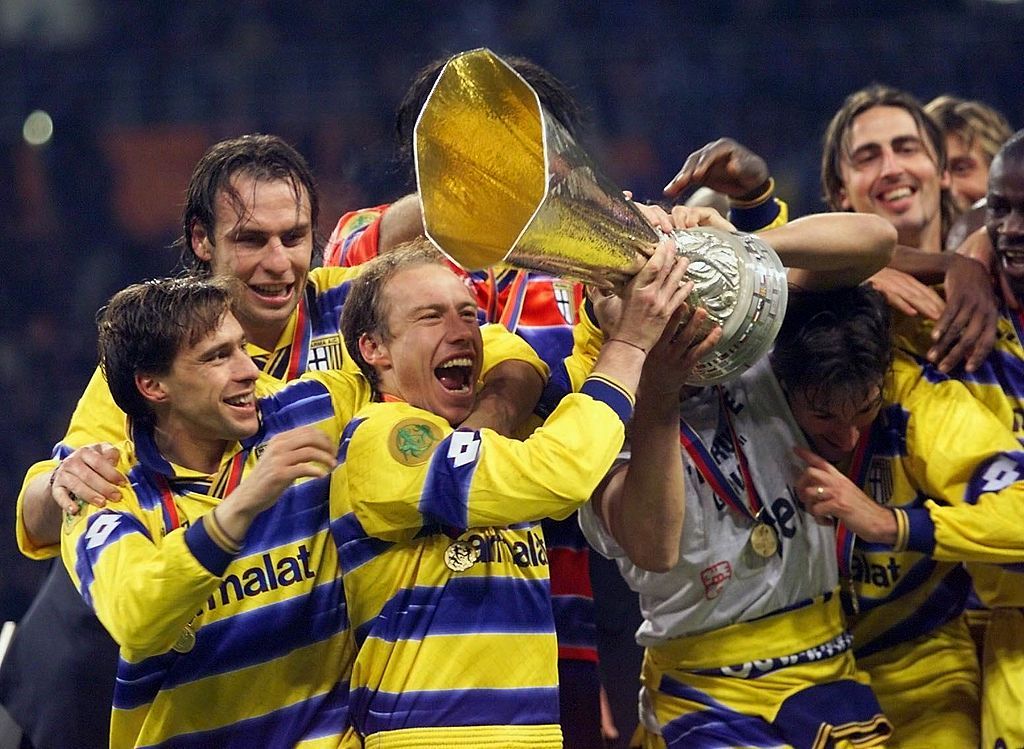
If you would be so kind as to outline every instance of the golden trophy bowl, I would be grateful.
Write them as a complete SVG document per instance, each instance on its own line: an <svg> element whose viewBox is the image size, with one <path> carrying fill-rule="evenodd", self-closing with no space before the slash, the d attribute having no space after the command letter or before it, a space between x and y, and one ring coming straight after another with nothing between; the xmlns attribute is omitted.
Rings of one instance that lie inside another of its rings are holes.
<svg viewBox="0 0 1024 749"><path fill-rule="evenodd" d="M414 130L416 173L426 235L446 255L468 271L504 264L614 289L622 286L653 252L660 236L622 191L601 173L558 121L543 109L534 90L491 50L479 49L454 56L443 68L421 112ZM689 303L706 309L711 320L724 328L721 341L695 368L693 385L715 384L740 374L769 350L782 322L787 300L786 270L772 248L753 234L735 234L703 227L673 232L678 253L690 259L688 274L695 287Z"/></svg>

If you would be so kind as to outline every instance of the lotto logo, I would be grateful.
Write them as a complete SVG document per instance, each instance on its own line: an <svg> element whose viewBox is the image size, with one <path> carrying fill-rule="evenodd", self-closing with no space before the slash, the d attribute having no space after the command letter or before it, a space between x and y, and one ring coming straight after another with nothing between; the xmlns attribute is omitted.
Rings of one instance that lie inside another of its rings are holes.
<svg viewBox="0 0 1024 749"><path fill-rule="evenodd" d="M992 462L985 470L981 477L984 483L981 488L981 492L998 492L1007 486L1020 480L1021 476L1018 463L1007 457L1000 457Z"/></svg>
<svg viewBox="0 0 1024 749"><path fill-rule="evenodd" d="M122 519L116 514L105 514L99 516L91 525L85 536L86 540L86 549L92 549L104 544L110 535L117 527Z"/></svg>
<svg viewBox="0 0 1024 749"><path fill-rule="evenodd" d="M456 431L451 435L449 448L447 456L455 469L476 461L480 448L480 438L478 432L462 431Z"/></svg>

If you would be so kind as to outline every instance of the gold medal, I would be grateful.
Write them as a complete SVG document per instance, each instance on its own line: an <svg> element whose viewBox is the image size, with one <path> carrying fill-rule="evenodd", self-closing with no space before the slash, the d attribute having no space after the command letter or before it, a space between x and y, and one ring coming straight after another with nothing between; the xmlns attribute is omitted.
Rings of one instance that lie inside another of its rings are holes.
<svg viewBox="0 0 1024 749"><path fill-rule="evenodd" d="M173 651L183 654L190 652L194 647L196 640L196 636L190 622L184 626L182 631L172 647Z"/></svg>
<svg viewBox="0 0 1024 749"><path fill-rule="evenodd" d="M447 547L444 553L444 561L446 566L451 570L455 572L461 572L469 569L480 559L480 553L479 549L464 541L455 541Z"/></svg>
<svg viewBox="0 0 1024 749"><path fill-rule="evenodd" d="M770 557L776 554L779 544L777 535L774 529L766 523L762 522L757 522L752 529L750 537L750 544L755 553L764 558Z"/></svg>

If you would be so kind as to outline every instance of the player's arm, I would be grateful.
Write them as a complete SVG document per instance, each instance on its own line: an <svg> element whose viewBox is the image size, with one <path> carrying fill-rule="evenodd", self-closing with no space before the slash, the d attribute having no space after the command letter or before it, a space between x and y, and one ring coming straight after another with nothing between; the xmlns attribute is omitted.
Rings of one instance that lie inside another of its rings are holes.
<svg viewBox="0 0 1024 749"><path fill-rule="evenodd" d="M721 339L721 329L715 326L709 331L703 330L707 321L706 311L702 309L696 311L684 327L677 331L677 321L671 321L645 363L640 382L634 417L629 428L630 443L639 447L623 467L611 473L594 494L592 507L604 526L630 560L642 569L658 572L670 570L678 561L679 540L685 518L684 477L679 445L680 393L697 362Z"/></svg>
<svg viewBox="0 0 1024 749"><path fill-rule="evenodd" d="M380 223L379 246L379 254L386 254L402 244L423 235L424 231L422 212L418 193L412 193L401 198L387 208L381 217Z"/></svg>
<svg viewBox="0 0 1024 749"><path fill-rule="evenodd" d="M898 245L888 268L871 278L871 283L885 294L891 306L907 315L921 315L936 321L931 333L932 346L927 352L927 358L943 372L949 372L963 360L968 371L975 371L995 344L998 310L990 272L984 263L965 254L928 252ZM925 284L943 284L944 300Z"/></svg>
<svg viewBox="0 0 1024 749"><path fill-rule="evenodd" d="M202 519L190 527L174 529L161 539L162 526L156 513L143 512L133 491L129 489L117 510L87 506L62 539L61 554L72 579L83 598L128 656L137 659L168 651L205 600L216 587L231 557L217 548L206 532Z"/></svg>
<svg viewBox="0 0 1024 749"><path fill-rule="evenodd" d="M499 325L484 325L481 329L483 341L483 365L481 373L482 384L474 410L461 426L473 429L489 428L505 436L511 436L533 412L548 376L547 367L526 341Z"/></svg>
<svg viewBox="0 0 1024 749"><path fill-rule="evenodd" d="M685 271L685 260L677 260L667 240L628 286L623 311L601 351L593 372L577 393L565 397L541 429L524 442L504 439L488 430L445 433L446 425L441 418L416 409L423 418L413 424L404 419L369 418L355 430L348 447L346 465L350 496L357 516L368 533L384 538L437 524L462 528L484 525L503 525L549 517L562 517L588 498L621 447L624 424L631 415L633 397L647 349L654 345L673 313L682 305L693 284L680 282ZM378 462L385 458L382 442L394 460L382 473ZM384 474L388 481L375 481Z"/></svg>
<svg viewBox="0 0 1024 749"><path fill-rule="evenodd" d="M811 513L820 519L829 516L842 519L853 532L866 541L891 545L896 551L916 550L943 561L1024 563L1024 537L1018 532L1024 521L1024 453L1010 431L957 381L929 382L919 375L912 363L898 360L894 365L895 376L907 383L921 377L912 387L904 386L899 399L908 417L904 463L921 493L930 498L923 508L888 508L875 503L832 466L802 450L801 456L808 460L809 467L796 489Z"/></svg>
<svg viewBox="0 0 1024 749"><path fill-rule="evenodd" d="M827 213L807 216L759 233L759 237L771 245L787 268L789 283L806 289L826 289L859 284L888 263L896 243L896 231L888 221L870 214L843 213Z"/></svg>
<svg viewBox="0 0 1024 749"><path fill-rule="evenodd" d="M688 187L703 186L729 197L729 220L742 232L760 231L785 224L788 216L787 205L775 196L775 183L763 158L730 138L721 138L707 144L689 155L677 174L663 189L665 197L678 198Z"/></svg>
<svg viewBox="0 0 1024 749"><path fill-rule="evenodd" d="M143 512L133 490L126 490L124 512L88 507L85 518L76 521L62 541L61 549L64 562L81 594L116 641L131 656L142 657L168 651L220 580L231 561L241 552L248 529L259 514L275 503L286 488L299 479L325 476L334 466L336 446L326 434L311 425L275 435L268 443L260 460L234 491L213 510L188 527L173 529L160 539L163 529L159 511Z"/></svg>
<svg viewBox="0 0 1024 749"><path fill-rule="evenodd" d="M78 504L71 496L72 491L82 501L102 507L108 501L117 501L120 496L119 488L123 479L113 470L111 459L116 465L116 455L112 458L109 451L96 448L83 452L75 451L83 446L104 443L108 446L121 443L125 438L126 416L115 404L101 370L97 368L78 403L65 436L56 446L52 460L35 464L27 473L16 506L16 532L21 552L33 558L48 558L59 554L61 518L63 512L78 513Z"/></svg>

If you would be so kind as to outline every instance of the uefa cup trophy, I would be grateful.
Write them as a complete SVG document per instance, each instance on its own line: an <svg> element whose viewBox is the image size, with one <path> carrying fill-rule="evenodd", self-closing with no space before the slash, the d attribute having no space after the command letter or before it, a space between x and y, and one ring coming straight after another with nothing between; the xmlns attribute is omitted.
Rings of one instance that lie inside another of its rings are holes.
<svg viewBox="0 0 1024 749"><path fill-rule="evenodd" d="M426 235L447 256L467 270L479 270L501 263L613 289L621 287L653 252L661 236L615 185L601 173L561 125L541 105L535 92L514 70L488 49L479 49L453 56L442 70L415 126L416 173ZM695 282L689 302L706 310L711 321L722 326L723 335L716 347L699 361L691 381L695 385L715 384L739 375L769 350L781 325L787 302L786 272L773 249L755 236L702 227L672 232L679 254L690 259L687 277Z"/></svg>

